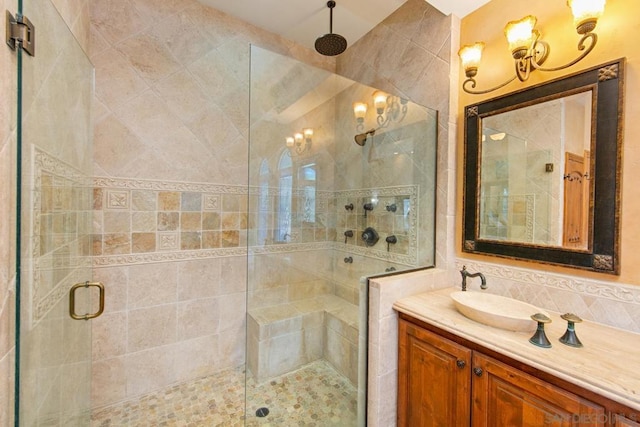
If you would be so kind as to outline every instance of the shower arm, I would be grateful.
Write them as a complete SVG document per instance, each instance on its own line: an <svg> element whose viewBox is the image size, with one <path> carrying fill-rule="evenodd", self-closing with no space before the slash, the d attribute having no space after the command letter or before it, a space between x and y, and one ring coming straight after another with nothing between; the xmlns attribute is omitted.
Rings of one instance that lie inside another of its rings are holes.
<svg viewBox="0 0 640 427"><path fill-rule="evenodd" d="M333 25L333 9L335 6L335 1L331 1L327 3L330 9L330 29L329 33L332 34L333 34L333 29L332 31Z"/></svg>
<svg viewBox="0 0 640 427"><path fill-rule="evenodd" d="M368 135L374 136L377 130L381 129L379 128L377 129L372 129L363 133L355 135L354 139L356 144L360 146L364 146L368 138Z"/></svg>

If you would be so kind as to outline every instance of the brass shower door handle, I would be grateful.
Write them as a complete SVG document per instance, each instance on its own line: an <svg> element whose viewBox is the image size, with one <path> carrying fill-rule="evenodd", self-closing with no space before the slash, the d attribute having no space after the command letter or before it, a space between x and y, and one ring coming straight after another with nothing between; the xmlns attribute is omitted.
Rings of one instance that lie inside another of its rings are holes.
<svg viewBox="0 0 640 427"><path fill-rule="evenodd" d="M69 313L71 318L77 320L87 320L95 318L99 316L103 313L104 309L105 301L105 289L104 285L100 282L93 282L85 281L87 282L78 283L72 286L70 290L69 299ZM75 309L75 293L80 287L84 288L97 287L99 290L99 307L97 312L91 314L89 313L82 315L76 314Z"/></svg>

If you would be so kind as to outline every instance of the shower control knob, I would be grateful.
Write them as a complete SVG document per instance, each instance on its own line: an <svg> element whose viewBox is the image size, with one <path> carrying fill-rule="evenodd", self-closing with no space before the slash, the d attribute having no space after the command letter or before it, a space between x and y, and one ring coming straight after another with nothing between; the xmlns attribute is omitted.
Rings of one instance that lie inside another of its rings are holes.
<svg viewBox="0 0 640 427"><path fill-rule="evenodd" d="M371 246L375 245L378 241L379 240L379 236L375 229L371 227L367 227L362 234L362 240L365 242L366 246Z"/></svg>
<svg viewBox="0 0 640 427"><path fill-rule="evenodd" d="M345 244L347 243L347 239L353 237L354 234L352 230L347 230L344 232L345 240Z"/></svg>
<svg viewBox="0 0 640 427"><path fill-rule="evenodd" d="M397 237L394 235L388 235L385 240L387 244L387 251L389 252L391 243L392 244L396 244L398 240L397 241Z"/></svg>
<svg viewBox="0 0 640 427"><path fill-rule="evenodd" d="M345 257L344 259L344 263L350 264L353 263L353 259L350 255L349 257Z"/></svg>

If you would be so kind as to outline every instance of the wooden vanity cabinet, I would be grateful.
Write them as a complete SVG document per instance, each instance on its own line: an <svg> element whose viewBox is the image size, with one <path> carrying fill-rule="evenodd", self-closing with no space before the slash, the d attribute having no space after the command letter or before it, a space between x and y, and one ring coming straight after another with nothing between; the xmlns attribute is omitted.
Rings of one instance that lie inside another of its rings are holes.
<svg viewBox="0 0 640 427"><path fill-rule="evenodd" d="M451 335L431 326L432 331L420 326L409 317L401 313L399 323L398 425L414 427L427 426L489 426L493 427L544 426L591 426L640 427L632 421L614 417L603 404L596 403L539 378L516 367L485 354L494 352L466 344L463 339L456 342L441 335Z"/></svg>
<svg viewBox="0 0 640 427"><path fill-rule="evenodd" d="M400 321L399 363L398 426L446 426L450 427L469 426L471 387L471 350L406 321Z"/></svg>
<svg viewBox="0 0 640 427"><path fill-rule="evenodd" d="M472 426L570 426L578 425L605 426L606 416L603 407L541 380L480 353L474 352L472 360Z"/></svg>
<svg viewBox="0 0 640 427"><path fill-rule="evenodd" d="M615 427L640 427L640 423L632 420L620 415L614 415L613 417L612 426ZM633 416L638 420L640 420L637 416Z"/></svg>

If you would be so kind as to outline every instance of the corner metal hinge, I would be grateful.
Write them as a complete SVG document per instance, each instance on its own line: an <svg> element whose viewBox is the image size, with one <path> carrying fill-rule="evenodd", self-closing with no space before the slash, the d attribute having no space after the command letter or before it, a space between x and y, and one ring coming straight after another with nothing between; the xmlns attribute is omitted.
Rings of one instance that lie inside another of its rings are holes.
<svg viewBox="0 0 640 427"><path fill-rule="evenodd" d="M7 9L6 14L6 42L14 51L17 46L21 46L23 50L33 57L35 53L35 28L31 22L24 16L18 14L14 17Z"/></svg>

